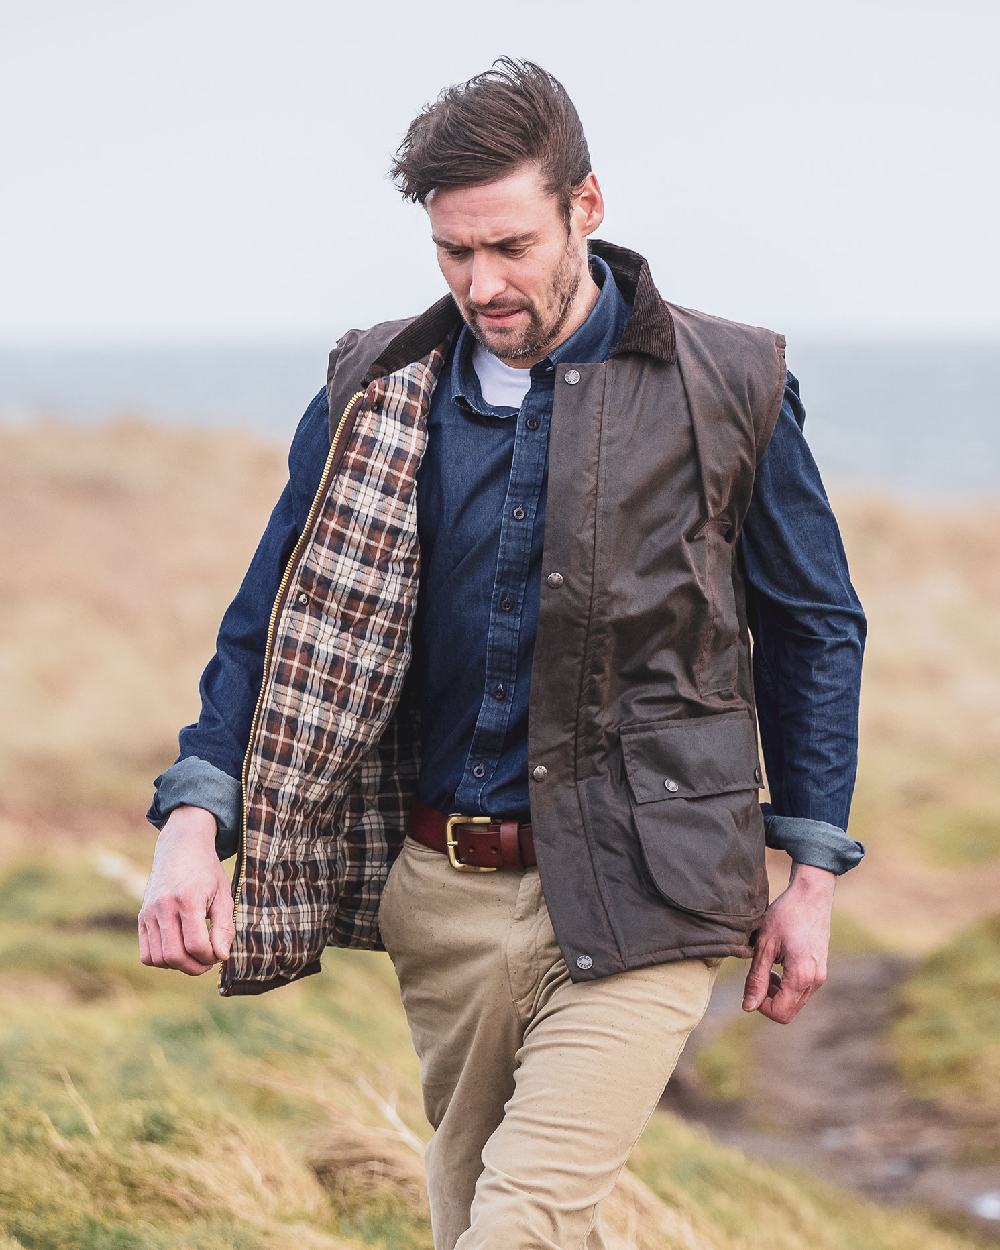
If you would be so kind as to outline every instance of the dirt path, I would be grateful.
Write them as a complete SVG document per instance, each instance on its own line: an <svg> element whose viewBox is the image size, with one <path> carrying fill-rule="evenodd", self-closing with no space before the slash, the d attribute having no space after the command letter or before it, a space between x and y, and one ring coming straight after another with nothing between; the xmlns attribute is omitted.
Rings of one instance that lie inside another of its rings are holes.
<svg viewBox="0 0 1000 1250"><path fill-rule="evenodd" d="M842 955L831 961L829 980L789 1026L755 1018L750 1046L751 1066L746 1085L748 1096L737 1103L718 1099L707 1092L694 1067L697 1054L724 1026L745 1015L740 1007L745 971L720 979L704 1021L693 1034L664 1095L663 1105L689 1120L705 1125L717 1140L740 1147L757 1158L796 1163L884 1204L918 1203L937 1210L1000 1245L1000 1166L972 1167L959 1162L961 1150L988 1136L996 1154L1000 1144L1000 1125L958 1122L934 1103L909 1096L895 1078L885 1038L896 988L910 966L902 957L879 955Z"/></svg>

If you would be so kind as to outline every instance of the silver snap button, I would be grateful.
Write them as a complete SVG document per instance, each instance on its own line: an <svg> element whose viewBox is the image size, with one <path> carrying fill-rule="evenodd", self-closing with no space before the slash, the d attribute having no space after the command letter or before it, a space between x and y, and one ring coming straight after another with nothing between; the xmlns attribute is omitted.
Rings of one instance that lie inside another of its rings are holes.
<svg viewBox="0 0 1000 1250"><path fill-rule="evenodd" d="M580 380L581 375L577 369L569 369L564 375L564 381L569 385L576 385Z"/></svg>
<svg viewBox="0 0 1000 1250"><path fill-rule="evenodd" d="M307 605L309 602L309 597L307 593L303 591L298 594L297 600L300 605Z"/></svg>
<svg viewBox="0 0 1000 1250"><path fill-rule="evenodd" d="M543 781L547 775L547 768L542 765L536 765L532 771L532 778L536 781Z"/></svg>
<svg viewBox="0 0 1000 1250"><path fill-rule="evenodd" d="M667 790L671 792L676 792L679 787L676 781L668 778L664 780L664 785Z"/></svg>
<svg viewBox="0 0 1000 1250"><path fill-rule="evenodd" d="M482 763L478 763L472 768L473 775L477 778L482 778L486 772L486 766Z"/></svg>
<svg viewBox="0 0 1000 1250"><path fill-rule="evenodd" d="M547 585L554 588L557 588L562 586L564 582L564 578L562 574L558 572L553 572L547 575L546 580Z"/></svg>
<svg viewBox="0 0 1000 1250"><path fill-rule="evenodd" d="M522 506L518 505L513 508L512 514L513 518L519 520L524 519L526 514L525 510Z"/></svg>
<svg viewBox="0 0 1000 1250"><path fill-rule="evenodd" d="M593 965L593 960L591 956L584 954L577 957L576 962L578 968L585 970L590 969Z"/></svg>

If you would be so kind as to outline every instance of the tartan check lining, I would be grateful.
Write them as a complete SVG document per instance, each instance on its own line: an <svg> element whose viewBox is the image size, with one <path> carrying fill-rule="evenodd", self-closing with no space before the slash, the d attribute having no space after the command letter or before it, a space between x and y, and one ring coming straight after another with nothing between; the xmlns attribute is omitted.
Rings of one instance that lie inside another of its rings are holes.
<svg viewBox="0 0 1000 1250"><path fill-rule="evenodd" d="M439 347L424 358L370 384L362 401L350 441L315 518L313 530L291 575L276 626L259 722L247 771L247 837L244 888L236 910L236 935L222 976L225 988L293 980L330 945L383 950L376 922L381 889L402 839L417 773L414 709L398 706L412 651L411 628L420 577L415 475L426 444L426 416L444 355Z"/></svg>

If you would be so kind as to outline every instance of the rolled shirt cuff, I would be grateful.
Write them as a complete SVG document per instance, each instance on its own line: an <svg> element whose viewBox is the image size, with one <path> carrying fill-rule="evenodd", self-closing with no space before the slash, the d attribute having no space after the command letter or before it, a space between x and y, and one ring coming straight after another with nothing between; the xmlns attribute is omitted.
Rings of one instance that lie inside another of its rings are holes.
<svg viewBox="0 0 1000 1250"><path fill-rule="evenodd" d="M841 828L825 821L809 818L774 814L771 803L761 803L761 809L765 825L765 843L771 848L786 851L795 862L813 865L840 875L857 865L866 853L864 845L851 837Z"/></svg>
<svg viewBox="0 0 1000 1250"><path fill-rule="evenodd" d="M155 828L162 829L171 811L181 805L188 804L208 810L215 816L217 824L216 851L221 860L233 855L237 849L242 811L242 787L240 781L199 757L188 756L176 762L154 779L155 795L145 817Z"/></svg>

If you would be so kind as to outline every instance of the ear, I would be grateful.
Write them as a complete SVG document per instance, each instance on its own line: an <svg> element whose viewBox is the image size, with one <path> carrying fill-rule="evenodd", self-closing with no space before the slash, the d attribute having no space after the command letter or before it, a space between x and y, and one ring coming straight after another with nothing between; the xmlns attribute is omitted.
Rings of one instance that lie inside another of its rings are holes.
<svg viewBox="0 0 1000 1250"><path fill-rule="evenodd" d="M571 212L573 220L582 236L587 237L599 228L604 218L604 199L596 174L590 171L574 192Z"/></svg>

